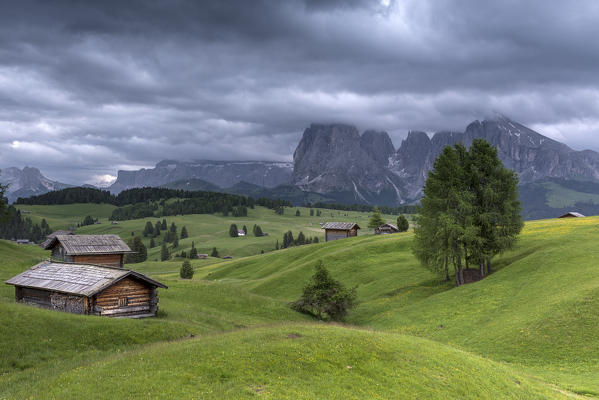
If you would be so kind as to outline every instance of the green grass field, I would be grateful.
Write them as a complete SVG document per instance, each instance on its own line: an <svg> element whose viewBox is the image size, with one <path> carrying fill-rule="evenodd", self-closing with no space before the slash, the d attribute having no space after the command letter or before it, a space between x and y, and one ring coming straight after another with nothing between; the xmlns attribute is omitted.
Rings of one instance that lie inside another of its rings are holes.
<svg viewBox="0 0 599 400"><path fill-rule="evenodd" d="M182 227L186 226L190 237L179 241L179 247L170 251L174 254L190 250L193 241L199 253L210 254L215 246L221 256L230 255L237 258L274 250L278 239L281 246L284 233L291 230L295 238L301 231L308 237L318 236L319 240L324 241L324 233L318 223L330 221L348 221L357 222L362 229L361 234L373 233L367 226L369 214L362 212L323 210L320 217L309 217L309 209L293 207L285 209L285 215L281 216L262 206L254 209L248 209L248 217L224 217L219 214L210 215L200 214L166 217L169 228L172 221L177 225L179 234ZM116 225L112 225L108 219L114 207L110 205L73 204L73 205L39 206L18 205L20 210L30 211L27 215L36 221L46 218L52 229L65 229L82 220L87 215L100 218L101 224L81 227L75 231L79 234L117 234L127 241L132 234L142 236L146 222L150 221L154 224L163 218L150 218L126 221L121 221ZM157 246L153 249L149 248L150 238L142 238L148 250L148 260L157 262L160 258L160 245L164 236L163 232L160 237L155 239ZM234 223L241 230L244 225L248 228L248 236L233 238L229 237L229 226ZM257 223L268 236L256 237L252 236L252 226ZM387 221L395 223L397 216L384 214L383 218ZM301 216L294 216L299 208Z"/></svg>
<svg viewBox="0 0 599 400"><path fill-rule="evenodd" d="M160 310L158 318L139 320L113 319L65 314L14 303L13 287L0 286L0 398L148 398L446 398L599 398L599 247L599 218L580 219L535 221L527 223L516 248L494 260L494 273L484 280L455 289L420 266L410 253L412 233L381 236L364 234L357 238L286 249L213 264L210 259L193 261L196 274L189 282L178 278L179 261L145 262L134 268L166 283L170 289L160 291ZM342 326L320 323L290 310L286 303L297 298L321 258L334 276L348 286L358 285L359 304ZM3 281L48 255L37 248L0 242L4 262L0 270ZM273 215L260 224L267 233L303 217ZM206 224L220 225L224 217L216 217ZM212 216L186 216L188 221ZM97 225L85 229L114 228Z"/></svg>

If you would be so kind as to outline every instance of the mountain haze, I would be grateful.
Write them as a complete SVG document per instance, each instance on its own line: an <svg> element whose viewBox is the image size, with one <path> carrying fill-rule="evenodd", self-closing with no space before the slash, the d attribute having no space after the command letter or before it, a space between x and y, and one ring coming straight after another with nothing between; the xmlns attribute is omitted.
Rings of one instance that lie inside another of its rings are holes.
<svg viewBox="0 0 599 400"><path fill-rule="evenodd" d="M54 181L42 175L39 169L31 167L25 167L21 169L14 167L4 168L0 170L0 183L4 185L9 185L5 195L10 202L14 202L18 197L28 197L43 194L51 191L64 189L72 186L60 182Z"/></svg>

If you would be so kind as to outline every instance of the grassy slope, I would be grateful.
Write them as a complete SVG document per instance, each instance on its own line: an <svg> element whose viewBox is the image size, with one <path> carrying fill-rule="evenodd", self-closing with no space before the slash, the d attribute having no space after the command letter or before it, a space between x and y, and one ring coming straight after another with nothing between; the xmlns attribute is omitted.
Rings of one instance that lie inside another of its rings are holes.
<svg viewBox="0 0 599 400"><path fill-rule="evenodd" d="M25 217L30 217L33 221L37 223L41 222L44 217L52 229L56 230L63 229L67 229L71 227L76 227L87 215L107 221L113 210L117 207L107 204L71 204L67 205L15 205L20 211L26 211L30 212L22 215Z"/></svg>
<svg viewBox="0 0 599 400"><path fill-rule="evenodd" d="M520 399L567 398L563 394L544 384L496 363L434 342L408 336L321 325L286 325L275 327L265 327L186 341L173 344L153 346L142 351L119 355L81 369L69 371L33 385L30 392L63 399L100 398L98 394L109 393L115 398L148 397L151 392L153 398L191 398L214 399L252 398L259 396L276 399L325 399L376 398L445 399L449 398L472 399L516 398Z"/></svg>
<svg viewBox="0 0 599 400"><path fill-rule="evenodd" d="M599 194L585 193L570 189L553 182L548 182L543 184L549 191L547 198L547 204L549 207L556 208L570 207L579 202L597 204L599 204Z"/></svg>
<svg viewBox="0 0 599 400"><path fill-rule="evenodd" d="M127 376L136 391L159 383L163 393L188 397L209 389L214 397L260 394L272 397L348 397L348 392L363 397L464 397L459 387L472 386L472 398L537 398L558 395L527 375L533 373L560 386L583 393L599 393L599 379L596 375L599 353L599 275L596 270L599 218L537 221L527 224L518 248L496 261L499 270L486 280L457 289L439 281L416 263L409 251L411 234L359 238L295 248L209 266L196 264L197 274L192 282L176 279L176 262L137 264L136 269L163 280L170 288L160 293L161 318L140 321L114 320L57 313L13 304L11 287L0 288L0 335L3 339L0 348L0 397L22 397L32 391L40 397L65 397L65 391L95 397L108 382L116 393L128 387L118 376ZM297 296L321 257L334 275L349 285L359 284L360 305L348 322L390 331L376 334L336 327L294 325L270 326L278 321L306 321L305 317L291 312L284 304ZM46 253L31 247L20 247L0 241L0 252L8 261L0 270L4 279L31 265ZM174 344L167 341L193 334L211 333L265 324L269 326ZM341 367L352 353L361 369L353 368L349 380ZM299 344L304 352L315 363L303 364L296 358ZM313 339L309 343L285 338L292 331ZM381 343L376 349L366 346L367 338L374 337ZM103 383L89 385L92 374L101 373ZM442 343L430 343L403 333L425 337ZM310 371L318 370L317 378L306 384ZM454 350L448 346L474 352L488 359ZM412 353L407 364L401 356ZM154 367L137 368L145 363ZM39 381L32 389L31 381Z"/></svg>
<svg viewBox="0 0 599 400"><path fill-rule="evenodd" d="M309 217L309 208L286 208L283 216L277 215L271 210L261 207L248 210L248 217L239 218L216 215L191 215L166 217L168 226L173 222L177 225L179 231L185 225L190 237L179 241L179 247L172 252L178 254L181 250L190 251L192 240L200 253L210 254L213 247L216 247L221 256L230 255L236 258L274 250L277 239L281 245L284 232L291 230L296 238L301 230L307 237L318 236L320 240L324 240L324 234L318 223L329 221L356 221L363 229L360 233L368 233L368 213L330 210L322 210L322 217ZM141 236L147 221L155 222L162 219L150 218L120 222L116 225L111 225L108 218L114 207L109 205L76 204L74 205L44 206L19 206L20 209L33 211L28 216L39 219L45 216L52 229L65 228L72 222L79 222L87 215L100 216L101 224L82 227L76 231L80 234L117 234L126 240L131 237L131 232ZM156 239L157 247L149 249L150 238L143 239L148 249L148 260L160 260L160 244L164 236L163 232L160 238ZM230 238L229 233L229 226L234 223L241 229L245 224L250 234L246 237ZM265 237L254 237L251 232L254 223L260 225L263 231L270 234ZM397 216L387 215L383 217L394 224ZM300 209L301 217L295 217L296 209ZM67 225L58 221L69 221Z"/></svg>
<svg viewBox="0 0 599 400"><path fill-rule="evenodd" d="M268 294L285 301L295 299L308 278L317 259L322 258L333 274L349 285L360 284L358 291L361 304L349 319L350 323L427 337L481 354L486 357L519 365L581 392L599 393L599 376L595 373L599 364L599 278L597 271L599 231L599 218L533 221L527 224L517 248L496 260L497 272L483 281L456 289L436 282L433 276L420 267L409 251L411 233L382 237L364 237L324 246L289 250L206 268L206 277L231 283L260 294Z"/></svg>

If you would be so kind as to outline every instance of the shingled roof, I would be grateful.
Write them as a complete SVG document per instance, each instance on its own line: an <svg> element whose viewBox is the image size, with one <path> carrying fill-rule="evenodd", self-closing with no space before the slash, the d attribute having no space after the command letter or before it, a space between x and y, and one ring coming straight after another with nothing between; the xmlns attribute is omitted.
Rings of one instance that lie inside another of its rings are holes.
<svg viewBox="0 0 599 400"><path fill-rule="evenodd" d="M48 261L45 261L32 267L26 271L12 278L5 282L7 284L31 288L48 290L70 294L82 295L88 297L95 295L113 284L127 277L132 276L157 287L168 288L163 284L134 271L111 267L86 264L78 264Z"/></svg>
<svg viewBox="0 0 599 400"><path fill-rule="evenodd" d="M74 235L73 231L68 230L58 230L48 235L46 240L39 245L43 248L45 248L50 244L53 238L54 238L58 235Z"/></svg>
<svg viewBox="0 0 599 400"><path fill-rule="evenodd" d="M132 252L128 245L117 235L56 235L52 240L43 247L47 250L52 248L59 242L65 250L67 255L105 254L110 254L115 253L119 254Z"/></svg>
<svg viewBox="0 0 599 400"><path fill-rule="evenodd" d="M358 223L350 222L327 222L321 227L324 229L346 230L350 230L355 227L358 229L362 229L356 224Z"/></svg>

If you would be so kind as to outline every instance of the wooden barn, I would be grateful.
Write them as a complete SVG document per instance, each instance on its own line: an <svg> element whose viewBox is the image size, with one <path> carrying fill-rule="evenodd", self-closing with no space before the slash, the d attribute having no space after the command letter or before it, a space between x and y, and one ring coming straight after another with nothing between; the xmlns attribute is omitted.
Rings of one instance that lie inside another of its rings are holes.
<svg viewBox="0 0 599 400"><path fill-rule="evenodd" d="M122 268L124 263L124 255L128 253L133 253L126 243L117 235L56 235L42 248L52 251L52 259L85 264L97 264Z"/></svg>
<svg viewBox="0 0 599 400"><path fill-rule="evenodd" d="M377 234L386 234L399 233L399 229L395 225L388 223L386 223L382 225L375 229L374 233Z"/></svg>
<svg viewBox="0 0 599 400"><path fill-rule="evenodd" d="M116 317L131 317L135 318L155 316L158 309L158 288L168 289L165 285L136 272L114 267L84 264L74 264L47 260L10 279L5 284L15 285L15 296L17 301L45 308L80 314L87 314Z"/></svg>
<svg viewBox="0 0 599 400"><path fill-rule="evenodd" d="M349 237L353 237L357 236L357 230L361 229L356 223L350 222L328 222L322 225L322 227L325 231L325 241L329 241L341 239Z"/></svg>
<svg viewBox="0 0 599 400"><path fill-rule="evenodd" d="M584 217L586 216L582 214L577 212L569 212L557 218L579 218Z"/></svg>

